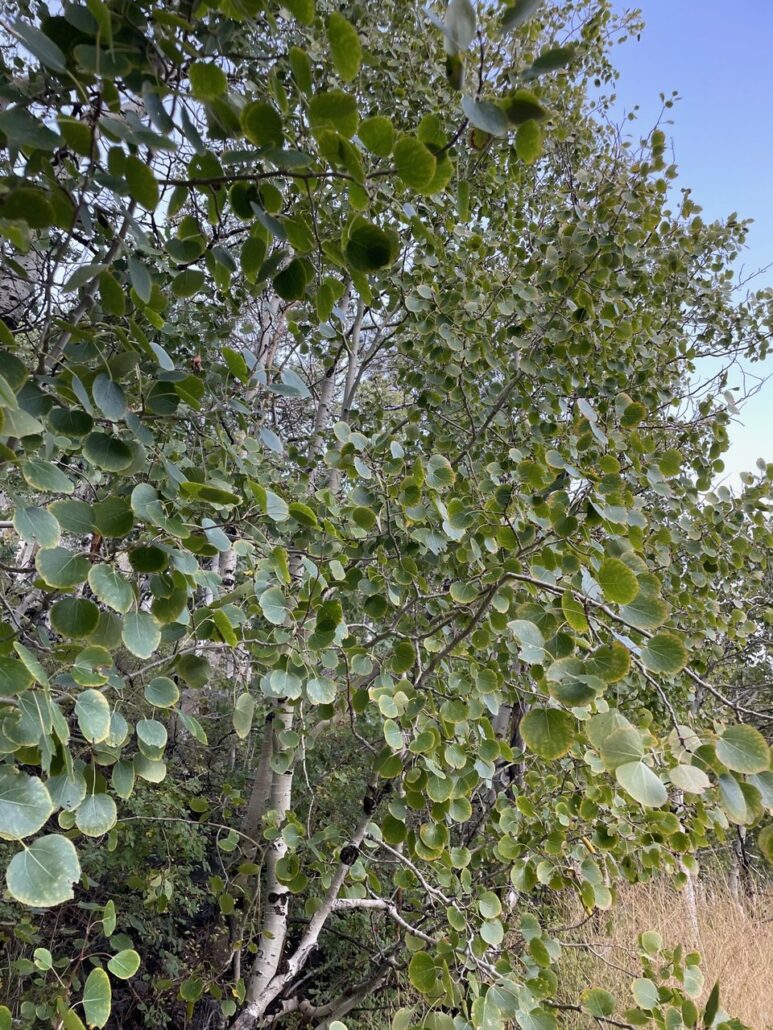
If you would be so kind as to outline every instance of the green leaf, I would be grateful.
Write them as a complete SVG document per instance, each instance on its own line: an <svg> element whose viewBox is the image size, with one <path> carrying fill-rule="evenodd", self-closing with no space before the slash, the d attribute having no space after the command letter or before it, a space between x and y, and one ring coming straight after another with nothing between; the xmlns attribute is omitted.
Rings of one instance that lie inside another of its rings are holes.
<svg viewBox="0 0 773 1030"><path fill-rule="evenodd" d="M386 115L375 115L362 121L357 130L357 135L367 150L379 157L388 157L391 153L394 145L395 133L392 121Z"/></svg>
<svg viewBox="0 0 773 1030"><path fill-rule="evenodd" d="M260 595L259 602L260 607L266 619L274 625L280 626L284 624L289 613L289 608L288 603L282 591L277 585L269 588Z"/></svg>
<svg viewBox="0 0 773 1030"><path fill-rule="evenodd" d="M414 646L410 640L401 640L395 645L391 662L391 666L394 672L398 674L402 674L408 671L414 666L416 659L416 654Z"/></svg>
<svg viewBox="0 0 773 1030"><path fill-rule="evenodd" d="M201 996L203 992L203 983L199 978L189 979L182 983L179 992L182 999L189 1002L196 1002Z"/></svg>
<svg viewBox="0 0 773 1030"><path fill-rule="evenodd" d="M60 144L61 140L57 134L45 126L22 107L17 106L0 111L0 132L13 141L16 146L31 147L45 151L52 151Z"/></svg>
<svg viewBox="0 0 773 1030"><path fill-rule="evenodd" d="M118 748L124 744L129 734L129 725L120 711L116 710L111 712L110 723L110 730L106 742L109 747Z"/></svg>
<svg viewBox="0 0 773 1030"><path fill-rule="evenodd" d="M300 502L291 502L288 507L288 515L301 525L310 528L318 527L319 523L316 514L309 506Z"/></svg>
<svg viewBox="0 0 773 1030"><path fill-rule="evenodd" d="M306 690L307 696L310 702L315 705L330 704L334 703L337 695L336 685L332 680L324 676L318 676L309 680L306 685Z"/></svg>
<svg viewBox="0 0 773 1030"><path fill-rule="evenodd" d="M234 730L239 739L246 739L249 735L251 729L256 703L254 696L247 692L239 695L236 701L233 714L233 722Z"/></svg>
<svg viewBox="0 0 773 1030"><path fill-rule="evenodd" d="M669 478L673 477L679 474L684 459L680 451L675 449L668 449L662 453L658 461L658 466L663 475Z"/></svg>
<svg viewBox="0 0 773 1030"><path fill-rule="evenodd" d="M638 426L647 414L647 407L639 402L630 402L625 408L620 419L621 425L625 428L632 428Z"/></svg>
<svg viewBox="0 0 773 1030"><path fill-rule="evenodd" d="M32 677L29 671L23 663L10 658L0 657L0 681L4 695L14 695L26 690L32 682Z"/></svg>
<svg viewBox="0 0 773 1030"><path fill-rule="evenodd" d="M20 840L40 830L47 821L53 811L53 804L47 788L40 779L6 766L0 766L0 838L7 840Z"/></svg>
<svg viewBox="0 0 773 1030"><path fill-rule="evenodd" d="M630 625L638 629L651 631L656 629L666 621L669 615L669 606L658 597L648 596L641 590L639 594L630 605L623 606L620 611L620 616Z"/></svg>
<svg viewBox="0 0 773 1030"><path fill-rule="evenodd" d="M510 31L519 27L532 17L542 5L545 0L515 0L515 3L508 5L501 15L502 26L504 31Z"/></svg>
<svg viewBox="0 0 773 1030"><path fill-rule="evenodd" d="M267 101L257 100L246 105L242 110L240 117L240 122L242 131L249 141L258 146L281 147L284 141L283 125L281 117L277 110Z"/></svg>
<svg viewBox="0 0 773 1030"><path fill-rule="evenodd" d="M39 838L12 858L6 871L6 882L11 896L20 903L34 907L52 907L71 899L73 895L72 885L80 878L81 872L76 850L70 840L62 836L54 834Z"/></svg>
<svg viewBox="0 0 773 1030"><path fill-rule="evenodd" d="M124 799L129 798L133 792L135 781L135 770L133 764L128 761L119 761L114 765L111 780L111 786L116 795Z"/></svg>
<svg viewBox="0 0 773 1030"><path fill-rule="evenodd" d="M228 346L222 347L222 356L230 372L244 384L249 382L251 375L245 359L241 353ZM265 252L265 245L263 249Z"/></svg>
<svg viewBox="0 0 773 1030"><path fill-rule="evenodd" d="M372 529L376 524L376 515L370 508L363 506L357 506L352 510L351 515L352 519L358 527L366 531Z"/></svg>
<svg viewBox="0 0 773 1030"><path fill-rule="evenodd" d="M55 215L54 210L43 191L32 188L18 187L5 195L0 206L0 217L10 220L20 220L25 222L30 228L37 229L47 228L55 223ZM16 411L17 405L13 403L8 406Z"/></svg>
<svg viewBox="0 0 773 1030"><path fill-rule="evenodd" d="M426 482L432 489L443 490L453 485L455 481L456 476L452 466L446 457L440 454L433 454L427 463L426 472Z"/></svg>
<svg viewBox="0 0 773 1030"><path fill-rule="evenodd" d="M152 706L160 708L169 708L174 706L180 698L179 690L176 684L169 677L163 676L159 676L150 681L145 688L144 693L145 698Z"/></svg>
<svg viewBox="0 0 773 1030"><path fill-rule="evenodd" d="M562 596L561 605L564 616L570 628L580 633L588 632L589 626L583 605L570 590L566 590Z"/></svg>
<svg viewBox="0 0 773 1030"><path fill-rule="evenodd" d="M133 453L131 449L124 441L101 432L91 432L83 444L83 454L92 464L106 471L117 472L125 470L133 463Z"/></svg>
<svg viewBox="0 0 773 1030"><path fill-rule="evenodd" d="M350 233L346 249L346 258L349 265L357 271L369 273L376 271L393 263L397 256L397 246L395 237L374 224L360 221Z"/></svg>
<svg viewBox="0 0 773 1030"><path fill-rule="evenodd" d="M99 610L95 604L88 599L68 597L56 602L52 607L50 615L51 628L66 638L81 638L89 636L97 627L99 619Z"/></svg>
<svg viewBox="0 0 773 1030"><path fill-rule="evenodd" d="M302 93L310 94L312 89L313 77L311 64L307 52L298 46L292 46L289 51L289 60L294 80Z"/></svg>
<svg viewBox="0 0 773 1030"><path fill-rule="evenodd" d="M280 669L273 670L269 678L269 688L267 692L270 697L296 699L301 696L301 680L296 674L288 670Z"/></svg>
<svg viewBox="0 0 773 1030"><path fill-rule="evenodd" d="M208 683L211 670L208 660L201 656L193 654L182 654L177 662L177 669L180 675L188 685L195 689L199 689Z"/></svg>
<svg viewBox="0 0 773 1030"><path fill-rule="evenodd" d="M516 619L507 624L521 645L520 658L528 664L542 664L545 660L545 640L539 628L536 624L524 619Z"/></svg>
<svg viewBox="0 0 773 1030"><path fill-rule="evenodd" d="M27 437L42 434L46 429L39 420L20 408L6 408L0 410L0 434L6 437L17 437L21 439Z"/></svg>
<svg viewBox="0 0 773 1030"><path fill-rule="evenodd" d="M645 807L658 807L664 804L668 798L667 790L657 775L642 761L633 761L618 766L615 771L618 782L629 795Z"/></svg>
<svg viewBox="0 0 773 1030"><path fill-rule="evenodd" d="M474 8L469 0L449 0L444 27L446 54L453 55L466 51L475 37L476 29L476 17Z"/></svg>
<svg viewBox="0 0 773 1030"><path fill-rule="evenodd" d="M220 67L214 64L200 61L195 61L188 69L189 80L191 85L191 92L196 99L207 101L212 100L226 93L228 86L227 77Z"/></svg>
<svg viewBox="0 0 773 1030"><path fill-rule="evenodd" d="M435 989L438 978L438 973L433 959L427 952L416 952L411 958L408 968L409 979L413 987L421 993L430 995Z"/></svg>
<svg viewBox="0 0 773 1030"><path fill-rule="evenodd" d="M745 825L749 820L749 811L744 793L737 779L729 773L722 773L718 778L719 794L721 803L730 821L738 825Z"/></svg>
<svg viewBox="0 0 773 1030"><path fill-rule="evenodd" d="M730 770L748 774L765 772L770 766L770 749L761 733L750 725L738 724L726 728L721 734L716 746L716 756Z"/></svg>
<svg viewBox="0 0 773 1030"><path fill-rule="evenodd" d="M151 167L137 156L131 154L126 157L125 172L130 197L148 211L153 211L157 207L159 199L159 192L157 183Z"/></svg>
<svg viewBox="0 0 773 1030"><path fill-rule="evenodd" d="M53 958L50 951L45 948L36 948L33 954L34 963L37 968L44 971L50 970L53 965Z"/></svg>
<svg viewBox="0 0 773 1030"><path fill-rule="evenodd" d="M205 282L205 276L203 272L197 269L191 268L187 268L179 273L173 280L171 285L173 294L180 299L185 299L193 296L199 292L203 287Z"/></svg>
<svg viewBox="0 0 773 1030"><path fill-rule="evenodd" d="M56 43L36 27L18 20L12 23L12 29L15 35L20 39L27 50L31 53L46 67L54 71L62 73L66 72L66 60L63 53Z"/></svg>
<svg viewBox="0 0 773 1030"><path fill-rule="evenodd" d="M35 506L29 507L20 507L16 509L13 520L14 528L27 543L35 544L42 548L55 548L60 541L60 527L58 521L50 512L43 508Z"/></svg>
<svg viewBox="0 0 773 1030"><path fill-rule="evenodd" d="M85 581L89 573L90 565L88 559L84 556L75 554L66 548L62 547L43 548L36 556L35 565L38 572L47 585L57 589L68 590Z"/></svg>
<svg viewBox="0 0 773 1030"><path fill-rule="evenodd" d="M128 257L128 265L131 282L133 287L141 301L146 304L150 302L152 294L152 281L146 266L135 257Z"/></svg>
<svg viewBox="0 0 773 1030"><path fill-rule="evenodd" d="M359 119L356 101L352 95L336 90L318 93L309 100L309 118L312 129L317 130L328 128L333 128L349 139L357 130Z"/></svg>
<svg viewBox="0 0 773 1030"><path fill-rule="evenodd" d="M55 501L48 505L48 511L52 513L66 533L71 533L78 537L84 537L93 532L95 526L94 509L84 501Z"/></svg>
<svg viewBox="0 0 773 1030"><path fill-rule="evenodd" d="M95 524L93 508L85 502L69 499L52 502L48 509L56 518L63 530L78 535L86 535L92 532Z"/></svg>
<svg viewBox="0 0 773 1030"><path fill-rule="evenodd" d="M674 633L668 632L661 632L654 635L641 650L641 658L644 665L650 671L664 675L675 675L683 669L687 663L688 656L686 647L682 639Z"/></svg>
<svg viewBox="0 0 773 1030"><path fill-rule="evenodd" d="M290 396L300 399L309 399L311 394L306 384L296 372L289 368L282 369L281 378L282 384L281 391L277 384L272 384L272 388L286 396Z"/></svg>
<svg viewBox="0 0 773 1030"><path fill-rule="evenodd" d="M580 998L583 1009L590 1015L596 1017L604 1017L613 1015L615 1008L615 1001L613 996L608 992L601 988L594 987L586 989L581 993Z"/></svg>
<svg viewBox="0 0 773 1030"><path fill-rule="evenodd" d="M143 611L138 611L125 616L122 635L123 641L128 650L138 657L144 659L150 658L159 646L161 639L161 628L150 613Z"/></svg>
<svg viewBox="0 0 773 1030"><path fill-rule="evenodd" d="M30 486L45 492L71 494L74 489L74 484L58 467L51 462L41 459L29 459L20 463L20 469L24 478Z"/></svg>
<svg viewBox="0 0 773 1030"><path fill-rule="evenodd" d="M95 968L89 973L84 986L82 1004L88 1026L101 1028L105 1026L110 1016L112 1001L111 985L107 974L102 968Z"/></svg>
<svg viewBox="0 0 773 1030"><path fill-rule="evenodd" d="M109 565L103 564L92 565L88 573L88 582L94 594L100 601L116 611L122 613L127 613L136 600L132 584L123 576Z"/></svg>
<svg viewBox="0 0 773 1030"><path fill-rule="evenodd" d="M544 120L547 116L548 112L540 103L534 93L525 89L520 89L505 99L502 105L509 122L517 126L530 120L538 122Z"/></svg>
<svg viewBox="0 0 773 1030"><path fill-rule="evenodd" d="M110 959L107 964L108 970L119 979L126 980L134 976L139 968L141 960L139 954L132 949L124 949L119 952Z"/></svg>
<svg viewBox="0 0 773 1030"><path fill-rule="evenodd" d="M473 126L493 136L502 136L506 134L509 128L509 122L506 114L500 105L490 100L477 100L469 95L462 98L461 104L464 114Z"/></svg>
<svg viewBox="0 0 773 1030"><path fill-rule="evenodd" d="M240 496L222 487L207 483L185 481L180 484L181 491L184 495L194 497L199 500L215 505L232 507L242 501Z"/></svg>
<svg viewBox="0 0 773 1030"><path fill-rule="evenodd" d="M117 817L117 811L114 799L105 793L89 795L82 801L75 814L75 823L78 829L85 835L91 837L99 837L106 833L115 825Z"/></svg>
<svg viewBox="0 0 773 1030"><path fill-rule="evenodd" d="M75 269L66 281L62 288L65 293L73 292L88 284L105 270L105 265L98 263L91 263Z"/></svg>
<svg viewBox="0 0 773 1030"><path fill-rule="evenodd" d="M97 406L107 419L114 422L123 419L127 410L126 398L121 386L104 373L100 373L95 379L92 385L92 395Z"/></svg>
<svg viewBox="0 0 773 1030"><path fill-rule="evenodd" d="M598 583L606 600L618 604L625 605L633 601L639 593L639 583L634 573L622 560L615 558L607 558L601 564L595 576Z"/></svg>
<svg viewBox="0 0 773 1030"><path fill-rule="evenodd" d="M644 755L644 747L640 733L636 729L623 727L615 730L605 738L599 749L601 756L606 768L611 771L616 770L620 765L639 761Z"/></svg>
<svg viewBox="0 0 773 1030"><path fill-rule="evenodd" d="M32 676L36 683L46 687L50 686L48 677L43 667L34 655L22 644L18 641L14 641L14 647L22 662Z"/></svg>
<svg viewBox="0 0 773 1030"><path fill-rule="evenodd" d="M669 777L674 786L686 793L695 794L700 794L710 787L711 783L709 778L703 770L693 765L682 764L669 769Z"/></svg>
<svg viewBox="0 0 773 1030"><path fill-rule="evenodd" d="M478 909L481 915L485 919L490 919L498 917L502 911L502 905L497 895L491 891L486 891L478 900Z"/></svg>
<svg viewBox="0 0 773 1030"><path fill-rule="evenodd" d="M719 1008L720 990L718 981L716 982L710 993L704 1012L702 1023L703 1027L708 1028L712 1027L718 1012Z"/></svg>
<svg viewBox="0 0 773 1030"><path fill-rule="evenodd" d="M107 700L102 693L95 689L88 689L79 693L75 703L75 712L80 730L86 740L91 743L98 743L107 739L110 731L110 707Z"/></svg>
<svg viewBox="0 0 773 1030"><path fill-rule="evenodd" d="M522 719L520 725L520 733L527 748L542 758L550 760L559 758L566 754L570 749L575 737L575 720L567 713L555 708L532 708Z"/></svg>
<svg viewBox="0 0 773 1030"><path fill-rule="evenodd" d="M424 190L433 182L437 168L436 157L427 146L415 137L406 135L401 137L395 145L393 155L397 173L405 184L418 191Z"/></svg>
<svg viewBox="0 0 773 1030"><path fill-rule="evenodd" d="M330 14L327 24L327 33L333 65L341 78L345 81L349 81L355 78L359 70L362 57L362 49L359 37L356 30L351 24L341 13L335 11Z"/></svg>
<svg viewBox="0 0 773 1030"><path fill-rule="evenodd" d="M759 831L757 839L757 846L760 852L767 861L773 865L773 824L769 824Z"/></svg>
<svg viewBox="0 0 773 1030"><path fill-rule="evenodd" d="M294 259L273 278L273 286L278 295L284 300L292 301L301 299L305 292L308 279L306 264L301 259Z"/></svg>
<svg viewBox="0 0 773 1030"><path fill-rule="evenodd" d="M106 938L111 938L116 928L116 910L114 901L111 899L105 905L103 910L102 927L102 932Z"/></svg>
<svg viewBox="0 0 773 1030"><path fill-rule="evenodd" d="M529 119L518 126L515 143L517 156L527 165L533 164L542 154L543 136L541 127L535 119Z"/></svg>
<svg viewBox="0 0 773 1030"><path fill-rule="evenodd" d="M542 52L532 64L530 71L533 75L538 75L561 69L571 63L575 53L575 48L570 45L564 46L554 47Z"/></svg>
<svg viewBox="0 0 773 1030"><path fill-rule="evenodd" d="M148 546L138 546L131 549L128 556L130 564L134 570L145 573L155 573L163 571L168 565L169 557L167 551L160 547L150 545Z"/></svg>
<svg viewBox="0 0 773 1030"><path fill-rule="evenodd" d="M701 995L704 984L704 977L700 967L696 964L692 964L688 961L684 968L683 977L684 990L686 995L690 998L696 999Z"/></svg>
<svg viewBox="0 0 773 1030"><path fill-rule="evenodd" d="M748 781L760 794L763 807L773 812L773 771L767 771L762 773L750 776Z"/></svg>
<svg viewBox="0 0 773 1030"><path fill-rule="evenodd" d="M93 427L93 418L88 412L76 409L69 409L54 407L49 416L49 424L54 431L74 439L87 435ZM88 398L84 390L80 403L88 404Z"/></svg>
<svg viewBox="0 0 773 1030"><path fill-rule="evenodd" d="M535 1008L528 1011L522 1011L518 1013L518 1020L521 1030L557 1030L558 1026L557 1021L553 1014L542 1008Z"/></svg>
<svg viewBox="0 0 773 1030"><path fill-rule="evenodd" d="M120 317L124 315L126 308L126 300L124 289L112 273L104 270L99 277L99 289L100 303L107 314Z"/></svg>
<svg viewBox="0 0 773 1030"><path fill-rule="evenodd" d="M634 980L631 986L632 992L637 1005L641 1008L647 1010L651 1010L657 1008L659 1004L659 993L656 984L651 980L647 978L639 978Z"/></svg>
<svg viewBox="0 0 773 1030"><path fill-rule="evenodd" d="M55 807L60 807L69 812L74 811L85 797L87 789L86 780L76 766L70 774L66 772L49 778L47 786Z"/></svg>

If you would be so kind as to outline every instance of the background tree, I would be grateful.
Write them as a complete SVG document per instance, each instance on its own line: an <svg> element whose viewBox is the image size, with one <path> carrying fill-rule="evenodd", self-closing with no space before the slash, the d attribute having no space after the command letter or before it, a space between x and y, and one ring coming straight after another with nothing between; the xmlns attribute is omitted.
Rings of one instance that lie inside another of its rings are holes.
<svg viewBox="0 0 773 1030"><path fill-rule="evenodd" d="M594 1L488 7L457 0L433 13L400 1L345 7L310 0L168 3L89 0L52 13L35 4L4 20L0 226L4 251L0 396L3 479L0 825L11 911L24 910L12 947L21 949L7 996L24 1025L106 1026L115 989L114 1024L228 1020L237 1028L304 1023L334 1030L367 998L399 985L411 992L393 1027L551 1030L562 1010L583 1012L602 1025L715 1026L727 1021L714 991L701 1013L698 957L641 936L642 974L627 997L562 995L554 898L575 895L589 914L612 905L616 884L665 872L687 882L700 847L740 827L760 827L773 805L766 709L752 676L738 692L721 659L760 640L770 540L770 466L750 477L740 498L711 487L727 443L730 399L695 387L702 356L764 358L771 326L768 292L736 302L731 264L746 236L743 222L705 223L688 191L676 196L662 128L634 148L608 124L609 43L638 25ZM769 856L772 830L762 828L756 843Z"/></svg>

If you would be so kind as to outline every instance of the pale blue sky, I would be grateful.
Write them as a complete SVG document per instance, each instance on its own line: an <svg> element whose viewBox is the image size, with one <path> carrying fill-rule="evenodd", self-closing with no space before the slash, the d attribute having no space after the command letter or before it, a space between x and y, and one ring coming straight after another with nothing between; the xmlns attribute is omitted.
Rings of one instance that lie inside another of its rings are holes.
<svg viewBox="0 0 773 1030"><path fill-rule="evenodd" d="M636 3L613 0L618 10L640 8L647 24L639 42L633 39L614 49L613 61L622 74L618 84L619 109L629 110L639 104L642 130L653 123L660 109L659 94L677 90L682 98L671 111L672 125L664 127L673 142L674 157L680 169L679 185L692 187L694 200L703 206L706 218L722 217L733 211L755 220L749 239L749 248L738 268L750 272L773 261L773 0L640 0ZM737 485L740 470L753 470L757 457L773 460L773 381L745 406L731 433L732 447L725 459L730 485ZM773 358L749 370L756 374L773 374ZM773 285L773 267L758 280L759 286Z"/></svg>

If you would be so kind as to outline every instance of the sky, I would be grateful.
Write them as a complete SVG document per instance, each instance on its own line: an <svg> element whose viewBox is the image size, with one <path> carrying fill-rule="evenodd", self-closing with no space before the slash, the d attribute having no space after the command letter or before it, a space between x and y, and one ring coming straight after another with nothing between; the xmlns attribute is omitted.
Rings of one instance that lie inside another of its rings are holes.
<svg viewBox="0 0 773 1030"><path fill-rule="evenodd" d="M739 271L750 272L773 262L773 6L773 0L613 0L617 10L640 8L647 26L638 42L633 38L613 50L613 62L621 73L617 88L619 110L629 111L639 104L642 130L654 124L661 107L659 95L677 90L681 98L670 113L673 125L663 126L673 146L673 154L681 172L676 186L691 187L694 201L702 205L705 219L722 218L735 210L741 218L754 218L748 248L739 264ZM741 470L754 470L757 458L773 461L773 379L742 410L739 421L731 429L731 450L725 457L726 470L721 480L737 489ZM773 356L764 363L749 367L754 374L773 375ZM773 285L773 268L758 279L754 288ZM739 375L729 385L740 385Z"/></svg>

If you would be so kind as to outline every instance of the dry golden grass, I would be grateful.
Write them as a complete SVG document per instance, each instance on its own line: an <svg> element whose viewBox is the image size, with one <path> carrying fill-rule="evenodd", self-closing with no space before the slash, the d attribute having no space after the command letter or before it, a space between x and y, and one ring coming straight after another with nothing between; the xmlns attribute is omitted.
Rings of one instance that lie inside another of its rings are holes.
<svg viewBox="0 0 773 1030"><path fill-rule="evenodd" d="M637 937L645 929L660 932L666 947L682 945L701 954L705 985L702 1003L716 980L720 982L722 1008L757 1030L773 1029L773 889L771 885L738 904L722 878L711 878L695 884L695 922L691 917L685 894L660 881L625 888L611 910L596 917L566 937L567 947L562 960L562 992L568 997L591 985L603 987L625 1001L621 1007L631 1003L630 978L623 970L639 975Z"/></svg>

